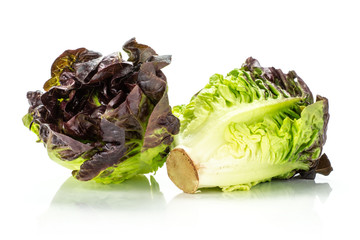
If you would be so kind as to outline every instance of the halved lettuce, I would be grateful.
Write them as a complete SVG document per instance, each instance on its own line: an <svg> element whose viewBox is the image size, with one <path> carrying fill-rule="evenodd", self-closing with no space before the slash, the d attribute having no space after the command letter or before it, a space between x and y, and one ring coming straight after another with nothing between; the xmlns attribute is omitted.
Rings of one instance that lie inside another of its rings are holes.
<svg viewBox="0 0 360 240"><path fill-rule="evenodd" d="M169 147L173 140L173 135L179 131L179 121L172 113L168 102L166 78L161 69L171 63L171 56L158 56L154 50L148 46L137 43L135 39L131 39L124 44L123 48L129 55L128 61L123 60L119 52L104 57L100 54L83 48L66 51L55 60L51 68L51 77L44 85L44 94L40 91L28 92L27 96L30 106L28 113L23 118L24 125L33 131L44 144L51 159L73 171L73 176L80 180L85 181L93 179L102 183L121 182L136 175L156 171L165 162Z"/></svg>
<svg viewBox="0 0 360 240"><path fill-rule="evenodd" d="M220 186L224 191L241 190L247 190L258 183L270 180L274 178L287 179L297 175L307 178L314 178L316 171L328 175L332 169L330 163L325 155L321 157L322 148L325 142L327 125L329 119L328 106L328 99L317 95L315 104L311 92L303 80L293 70L286 74L278 69L261 67L258 61L252 58L248 58L243 66L230 72L226 77L216 74L211 77L209 83L191 99L189 104L174 107L173 112L181 121L180 133L175 137L173 148L167 160L167 167L169 176L175 184L185 192L193 193L199 188ZM322 168L318 169L320 161Z"/></svg>

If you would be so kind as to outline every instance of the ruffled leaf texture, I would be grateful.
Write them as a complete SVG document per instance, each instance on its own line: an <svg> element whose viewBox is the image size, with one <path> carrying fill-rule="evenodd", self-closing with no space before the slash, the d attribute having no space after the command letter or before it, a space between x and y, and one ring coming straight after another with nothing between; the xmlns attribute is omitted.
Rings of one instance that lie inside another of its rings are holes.
<svg viewBox="0 0 360 240"><path fill-rule="evenodd" d="M79 180L85 181L93 179L103 183L121 182L136 175L156 171L164 163L174 136L179 130L179 121L172 113L167 94L167 79L161 69L171 63L171 55L158 56L154 50L146 45L137 43L134 37L123 45L123 49L130 56L126 62L119 52L104 56L99 53L82 48L64 51L53 63L51 69L51 77L44 85L45 92L37 91L31 91L26 94L30 105L28 112L23 118L24 125L32 130L44 144L51 159L72 170L73 176Z"/></svg>
<svg viewBox="0 0 360 240"><path fill-rule="evenodd" d="M326 133L329 116L328 100L324 97L317 96L315 102L311 91L302 79L293 70L285 74L279 69L261 67L258 61L250 57L241 67L233 70L226 76L216 74L211 77L209 82L203 89L193 96L189 104L174 107L173 112L180 119L181 125L180 132L175 138L174 147L184 148L191 157L199 174L200 187L209 187L220 186L224 191L241 190L246 190L260 182L268 181L274 178L288 179L297 176L314 179L316 173L329 174L332 169L326 155L322 155L322 149L326 139Z"/></svg>

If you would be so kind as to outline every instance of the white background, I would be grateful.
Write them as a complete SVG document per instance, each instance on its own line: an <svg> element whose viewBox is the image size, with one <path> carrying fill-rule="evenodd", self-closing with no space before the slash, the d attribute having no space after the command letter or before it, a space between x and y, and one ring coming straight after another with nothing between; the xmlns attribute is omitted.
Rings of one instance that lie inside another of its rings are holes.
<svg viewBox="0 0 360 240"><path fill-rule="evenodd" d="M359 61L360 50L359 43L360 7L355 1L191 1L62 1L14 1L2 2L0 8L0 67L1 128L0 183L0 239L73 239L77 238L92 239L106 238L121 239L181 239L195 237L203 239L223 238L228 239L286 239L359 239L360 212L359 183L359 90L360 86ZM225 193L214 191L192 195L185 194L175 187L167 177L165 167L154 176L160 187L160 191L150 186L147 178L140 177L118 186L100 186L75 182L70 176L70 171L57 165L49 159L43 146L35 142L36 136L22 126L21 118L27 111L26 91L42 88L43 83L50 77L50 67L54 59L66 49L84 47L107 54L121 50L123 43L132 37L136 37L138 42L148 44L160 54L173 54L172 64L164 69L169 85L169 95L172 106L188 102L191 96L204 86L213 73L225 74L236 67L240 67L247 57L252 56L258 59L263 66L275 66L285 71L293 69L304 79L314 93L323 95L329 99L331 116L328 128L328 139L324 149L332 162L335 171L328 177L319 176L313 181L274 182L263 184L248 192Z"/></svg>

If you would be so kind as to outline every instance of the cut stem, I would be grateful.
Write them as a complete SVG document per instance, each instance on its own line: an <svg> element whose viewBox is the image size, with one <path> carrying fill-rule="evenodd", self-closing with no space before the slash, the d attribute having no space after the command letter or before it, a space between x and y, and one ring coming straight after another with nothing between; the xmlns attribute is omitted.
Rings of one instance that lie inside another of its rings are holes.
<svg viewBox="0 0 360 240"><path fill-rule="evenodd" d="M175 148L170 152L166 162L167 170L169 177L175 185L186 193L195 193L199 186L199 178L198 173L193 161L189 156L184 149L180 148Z"/></svg>

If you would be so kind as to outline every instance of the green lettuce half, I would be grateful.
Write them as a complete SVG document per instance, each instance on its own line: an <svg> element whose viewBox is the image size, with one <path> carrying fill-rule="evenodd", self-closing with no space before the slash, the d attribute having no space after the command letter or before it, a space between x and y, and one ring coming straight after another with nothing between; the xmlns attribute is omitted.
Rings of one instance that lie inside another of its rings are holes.
<svg viewBox="0 0 360 240"><path fill-rule="evenodd" d="M186 155L185 160L191 162L195 172L195 176L191 183L197 185L185 190L187 182L183 182L178 174L188 174L176 169L175 158L169 157L168 171L171 179L184 191L193 192L202 187L221 187L224 191L241 190L247 190L258 183L268 181L274 178L283 179L288 179L298 175L304 178L314 178L317 172L327 175L332 169L326 155L321 156L323 146L326 140L326 131L329 118L328 107L328 101L325 97L317 96L315 103L311 92L303 80L293 70L286 74L279 69L261 67L258 61L252 58L248 58L241 68L235 69L226 76L216 74L211 77L209 83L191 99L190 103L174 107L173 112L181 121L180 133L175 137L173 149L177 150L181 149L182 156ZM318 168L320 161L322 168Z"/></svg>

